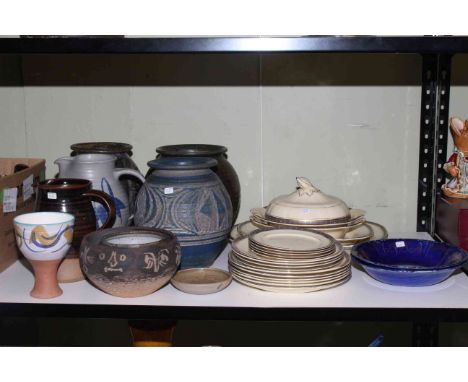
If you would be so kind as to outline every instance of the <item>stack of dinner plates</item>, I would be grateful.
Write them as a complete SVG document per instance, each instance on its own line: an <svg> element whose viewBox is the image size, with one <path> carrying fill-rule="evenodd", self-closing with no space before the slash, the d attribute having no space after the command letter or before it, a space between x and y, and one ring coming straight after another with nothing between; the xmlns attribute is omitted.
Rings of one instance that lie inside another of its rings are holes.
<svg viewBox="0 0 468 382"><path fill-rule="evenodd" d="M339 230L344 229L343 237L335 237L334 239L343 245L344 250L350 251L353 245L363 242L373 240L380 240L388 238L388 233L385 227L378 223L359 219L360 221L349 226L336 227ZM261 215L264 209L253 209L252 212L251 220L240 223L234 226L229 237L232 241L247 236L254 231L263 228L263 229L272 228L285 228L285 226L272 224L271 223L267 225L258 221L258 216ZM312 228L295 226L294 228L305 230L311 229L325 233L316 227Z"/></svg>
<svg viewBox="0 0 468 382"><path fill-rule="evenodd" d="M330 236L317 231L305 231L293 229L260 229L252 232L246 237L236 238L232 243L232 250L229 256L229 269L234 279L242 284L259 289L274 292L310 292L337 286L345 282L351 277L350 256L343 250L343 246Z"/></svg>

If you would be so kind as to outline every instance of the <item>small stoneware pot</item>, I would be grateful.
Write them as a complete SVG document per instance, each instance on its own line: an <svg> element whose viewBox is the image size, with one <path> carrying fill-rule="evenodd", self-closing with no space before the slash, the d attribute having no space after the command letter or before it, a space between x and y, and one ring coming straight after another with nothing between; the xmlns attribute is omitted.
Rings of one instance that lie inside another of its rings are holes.
<svg viewBox="0 0 468 382"><path fill-rule="evenodd" d="M53 298L61 295L63 290L58 286L57 275L58 266L69 249L73 239L73 232L75 219L73 215L67 213L55 212L34 212L16 216L13 221L15 231L16 241L19 249L32 266L34 271L35 281L34 287L30 293L32 297L39 298Z"/></svg>
<svg viewBox="0 0 468 382"><path fill-rule="evenodd" d="M100 230L86 235L82 242L80 254L80 261L83 272L96 287L109 294L120 297L137 297L151 294L168 283L177 270L181 259L180 246L174 234L161 229L129 227Z"/></svg>
<svg viewBox="0 0 468 382"><path fill-rule="evenodd" d="M76 143L71 145L70 147L72 151L71 156L82 154L111 154L115 156L116 160L115 164L117 168L125 168L135 170L139 172L139 170L136 164L132 159L132 145L126 143L112 142L84 142L82 143ZM128 194L129 202L129 208L131 216L134 212L134 205L138 191L141 186L141 184L130 179L125 175L121 175L120 182Z"/></svg>
<svg viewBox="0 0 468 382"><path fill-rule="evenodd" d="M212 169L218 176L221 180L227 191L230 197L233 209L233 225L236 220L239 212L241 195L240 182L237 174L234 168L228 160L227 152L228 150L225 146L206 144L179 144L175 145L167 145L156 148L157 158L174 157L208 157L216 159L217 163ZM151 167L146 176L147 177L153 170Z"/></svg>
<svg viewBox="0 0 468 382"><path fill-rule="evenodd" d="M189 158L182 158L175 157L156 159L147 164L154 170L140 190L137 199L135 217L135 226L161 228L171 231L177 236L182 248L182 259L181 268L202 267L209 267L226 246L232 223L232 208L229 196L224 186L217 175L210 169L216 165L216 159L199 157Z"/></svg>
<svg viewBox="0 0 468 382"><path fill-rule="evenodd" d="M75 216L75 225L73 242L71 247L64 260L60 265L58 273L58 278L59 282L76 282L84 279L79 263L79 251L82 239L87 234L97 229L97 224L94 210L92 205L92 201L99 202L107 213L107 218L101 228L111 228L115 220L115 206L112 198L104 192L91 189L92 185L90 181L85 179L59 178L46 180L37 185L35 211L47 211L64 212L69 213Z"/></svg>

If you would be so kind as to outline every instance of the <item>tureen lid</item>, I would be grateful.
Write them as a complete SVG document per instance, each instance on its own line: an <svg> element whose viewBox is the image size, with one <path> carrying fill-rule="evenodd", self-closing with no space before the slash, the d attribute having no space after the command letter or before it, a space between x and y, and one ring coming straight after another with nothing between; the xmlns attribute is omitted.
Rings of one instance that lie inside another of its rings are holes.
<svg viewBox="0 0 468 382"><path fill-rule="evenodd" d="M282 195L275 198L271 201L266 210L266 215L269 219L286 222L289 221L301 224L307 224L317 222L329 223L345 221L349 220L350 216L349 207L340 199L322 192L311 183L309 179L302 177L296 177L298 186L295 192L287 195Z"/></svg>

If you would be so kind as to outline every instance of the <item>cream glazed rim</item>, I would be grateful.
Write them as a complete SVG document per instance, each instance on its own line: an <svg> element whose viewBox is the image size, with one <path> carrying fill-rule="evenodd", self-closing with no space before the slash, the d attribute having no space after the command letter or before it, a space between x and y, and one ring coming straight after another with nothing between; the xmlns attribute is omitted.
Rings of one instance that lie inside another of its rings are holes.
<svg viewBox="0 0 468 382"><path fill-rule="evenodd" d="M349 208L349 219L346 221L341 221L330 223L331 222L321 221L311 222L287 221L287 219L281 219L271 220L266 214L267 207L262 207L258 208L253 208L250 210L252 222L269 226L283 226L311 228L344 228L358 224L359 224L365 221L365 211L361 209Z"/></svg>
<svg viewBox="0 0 468 382"><path fill-rule="evenodd" d="M238 225L234 225L232 229L231 230L229 238L232 241L237 239L241 237L242 236L239 232L238 229Z"/></svg>
<svg viewBox="0 0 468 382"><path fill-rule="evenodd" d="M287 267L281 268L274 268L266 267L260 264L252 264L252 262L246 262L234 252L229 253L228 264L237 268L238 271L250 273L259 277L269 277L282 279L307 278L315 280L322 278L332 277L349 269L351 262L350 254L343 252L338 260L324 265L295 269Z"/></svg>
<svg viewBox="0 0 468 382"><path fill-rule="evenodd" d="M259 229L249 234L249 240L266 249L270 248L283 251L312 252L319 251L331 247L334 241L329 235L318 232L293 229Z"/></svg>
<svg viewBox="0 0 468 382"><path fill-rule="evenodd" d="M345 237L341 239L337 239L340 243L344 244L355 243L370 240L374 236L374 232L372 226L366 222L354 229L349 231L345 235Z"/></svg>
<svg viewBox="0 0 468 382"><path fill-rule="evenodd" d="M230 267L230 271L235 279L239 279L250 282L254 284L261 285L265 285L283 287L309 287L325 285L334 283L340 280L346 279L351 276L351 272L349 270L333 277L329 277L325 279L315 281L309 280L304 279L303 282L301 279L293 280L285 280L277 279L269 277L257 277L248 275L243 273L236 270L232 267Z"/></svg>
<svg viewBox="0 0 468 382"><path fill-rule="evenodd" d="M327 256L312 256L308 259L295 258L293 255L290 259L267 258L253 251L249 248L249 242L247 237L234 240L231 245L231 248L234 253L241 257L246 258L250 261L258 263L273 264L287 266L289 267L315 265L330 261L331 263L333 259L338 259L343 253L343 246L339 242L335 241L335 251Z"/></svg>
<svg viewBox="0 0 468 382"><path fill-rule="evenodd" d="M247 236L254 231L258 230L260 227L257 226L249 220L238 224L237 226L237 230L240 235L243 236Z"/></svg>
<svg viewBox="0 0 468 382"><path fill-rule="evenodd" d="M388 238L388 232L386 228L382 225L378 223L370 221L366 221L366 225L370 226L373 232L373 235L367 240L363 240L366 241L383 240ZM349 249L356 243L347 243L340 239L337 240L342 244L345 249Z"/></svg>
<svg viewBox="0 0 468 382"><path fill-rule="evenodd" d="M229 261L233 262L241 263L245 266L252 268L259 268L278 272L282 271L286 271L291 274L301 272L333 266L342 260L342 252L336 254L335 258L329 258L311 263L307 263L287 262L278 262L265 258L264 260L259 257L255 258L250 258L246 255L233 251L229 252Z"/></svg>
<svg viewBox="0 0 468 382"><path fill-rule="evenodd" d="M288 287L295 286L316 286L335 282L336 281L348 277L351 273L351 269L345 269L341 272L335 275L317 279L311 278L306 278L300 277L287 279L285 278L272 277L271 275L260 276L256 276L237 270L231 264L229 268L233 276L256 283L268 285L284 286Z"/></svg>
<svg viewBox="0 0 468 382"><path fill-rule="evenodd" d="M297 188L293 193L286 195L281 195L273 199L267 207L265 214L266 218L277 218L306 223L307 222L334 221L338 220L343 222L349 220L350 215L349 208L344 201L334 196L329 195L322 192L310 182L310 180L304 177L296 177Z"/></svg>
<svg viewBox="0 0 468 382"><path fill-rule="evenodd" d="M351 278L351 274L342 280L326 284L322 284L318 286L282 286L275 286L244 280L241 276L237 276L237 274L232 274L235 281L248 287L257 289L268 292L279 293L308 293L331 288L336 287L347 282Z"/></svg>

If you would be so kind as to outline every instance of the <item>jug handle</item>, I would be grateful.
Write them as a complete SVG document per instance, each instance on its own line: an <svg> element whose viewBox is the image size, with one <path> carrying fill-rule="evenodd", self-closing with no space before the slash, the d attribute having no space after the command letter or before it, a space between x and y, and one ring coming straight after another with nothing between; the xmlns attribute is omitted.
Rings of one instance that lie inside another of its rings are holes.
<svg viewBox="0 0 468 382"><path fill-rule="evenodd" d="M109 195L104 192L97 190L91 190L82 194L83 196L87 196L91 199L101 204L106 208L108 215L106 220L98 230L107 228L111 228L115 223L116 215L115 204L113 200Z"/></svg>
<svg viewBox="0 0 468 382"><path fill-rule="evenodd" d="M117 168L115 169L114 170L114 175L117 180L123 175L129 175L137 179L143 184L146 180L145 178L139 171L131 169L125 168ZM132 221L134 217L132 214L130 217L129 215L129 221Z"/></svg>
<svg viewBox="0 0 468 382"><path fill-rule="evenodd" d="M117 168L115 169L114 170L114 176L115 176L117 180L123 175L128 175L133 176L133 177L138 179L141 183L144 183L145 181L145 177L138 171L132 169L122 168Z"/></svg>

